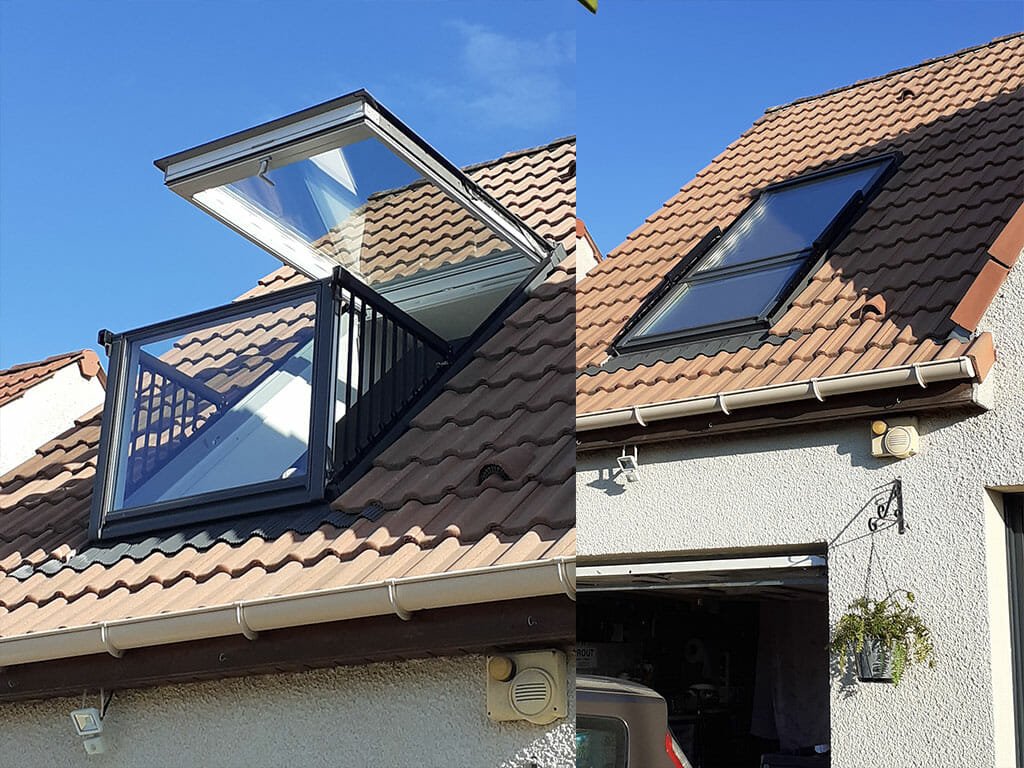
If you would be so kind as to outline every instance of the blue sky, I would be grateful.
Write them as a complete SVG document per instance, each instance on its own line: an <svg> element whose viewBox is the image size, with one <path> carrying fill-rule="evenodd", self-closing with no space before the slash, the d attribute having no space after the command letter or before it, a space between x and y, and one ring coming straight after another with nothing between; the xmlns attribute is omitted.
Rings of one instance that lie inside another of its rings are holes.
<svg viewBox="0 0 1024 768"><path fill-rule="evenodd" d="M509 3L449 0L445 2L257 2L253 0L112 2L49 2L45 0L0 0L0 367L92 345L99 327L120 331L228 302L278 265L274 259L165 189L153 159L364 87L457 164L473 163L572 133L575 125L575 23L587 13L570 0Z"/></svg>
<svg viewBox="0 0 1024 768"><path fill-rule="evenodd" d="M1024 28L1020 2L690 2L686 0L603 0L595 18L571 0L290 2L157 0L142 2L0 0L0 367L94 344L99 327L123 330L226 302L276 266L275 260L164 189L153 159L365 86L456 163L477 162L574 132L579 138L578 209L603 250L611 249L762 113L763 109L976 44Z"/></svg>
<svg viewBox="0 0 1024 768"><path fill-rule="evenodd" d="M577 133L578 139L577 209L603 252L611 250L769 108L942 55L1024 29L1024 4L1017 0L1007 2L915 0L823 2L701 2L641 0L603 0L592 24L578 23Z"/></svg>

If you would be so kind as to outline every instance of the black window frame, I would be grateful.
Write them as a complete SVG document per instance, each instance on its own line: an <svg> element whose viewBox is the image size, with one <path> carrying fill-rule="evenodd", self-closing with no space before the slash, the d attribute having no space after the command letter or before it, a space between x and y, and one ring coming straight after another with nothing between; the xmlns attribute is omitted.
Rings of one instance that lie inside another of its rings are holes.
<svg viewBox="0 0 1024 768"><path fill-rule="evenodd" d="M645 300L612 342L611 349L614 355L659 348L682 342L720 337L769 329L789 307L796 294L827 255L830 249L844 237L849 228L896 170L902 158L898 152L889 152L792 178L766 186L752 194L750 202L725 230L715 227L689 251ZM792 187L808 184L824 178L856 170L874 164L879 167L864 188L853 193L815 240L810 248L771 256L736 265L713 268L699 272L719 243L741 224L765 194ZM705 283L759 272L799 261L800 265L790 279L786 281L763 310L741 318L652 335L640 335L645 324L672 301L684 285Z"/></svg>
<svg viewBox="0 0 1024 768"><path fill-rule="evenodd" d="M336 294L331 277L134 329L120 334L101 332L101 342L108 348L109 364L108 386L104 406L89 529L90 539L97 540L120 537L282 507L302 504L322 497L328 470L331 413L317 405L328 400L336 355L329 354L334 346ZM311 300L316 305L310 409L310 427L306 472L294 477L230 488L124 509L113 509L113 495L119 450L134 371L130 353L133 346L148 338L185 332L199 325L226 321L245 312L255 313L291 301L298 302Z"/></svg>
<svg viewBox="0 0 1024 768"><path fill-rule="evenodd" d="M450 344L338 267L333 276L117 334L104 331L99 335L110 356L107 393L104 405L88 535L94 540L120 538L323 501L330 483L336 479L335 470L342 457L336 456L339 425L334 423L335 383L340 328L346 297L355 297L364 308L369 305L388 314L389 320L407 330L440 361L431 372L424 370L423 388L443 373L455 354ZM198 326L207 326L289 303L301 303L312 300L315 306L310 405L310 424L305 472L290 477L207 492L130 508L114 509L113 502L118 459L135 371L131 350L150 339L188 332ZM408 402L395 420L402 418L413 404Z"/></svg>

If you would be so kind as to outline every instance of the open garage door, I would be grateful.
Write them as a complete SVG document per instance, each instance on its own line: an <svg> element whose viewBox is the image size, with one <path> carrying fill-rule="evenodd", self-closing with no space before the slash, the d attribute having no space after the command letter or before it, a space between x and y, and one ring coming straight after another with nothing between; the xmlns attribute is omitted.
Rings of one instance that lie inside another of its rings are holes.
<svg viewBox="0 0 1024 768"><path fill-rule="evenodd" d="M774 553L748 556L689 557L582 563L577 566L577 667L580 672L635 680L658 690L668 701L671 728L696 768L759 768L766 766L828 766L829 692L827 561L823 554Z"/></svg>
<svg viewBox="0 0 1024 768"><path fill-rule="evenodd" d="M577 587L579 591L664 590L683 591L693 596L725 596L733 598L745 595L783 599L805 599L811 596L821 597L827 594L827 578L826 557L819 555L777 555L771 556L638 562L633 563L577 566Z"/></svg>

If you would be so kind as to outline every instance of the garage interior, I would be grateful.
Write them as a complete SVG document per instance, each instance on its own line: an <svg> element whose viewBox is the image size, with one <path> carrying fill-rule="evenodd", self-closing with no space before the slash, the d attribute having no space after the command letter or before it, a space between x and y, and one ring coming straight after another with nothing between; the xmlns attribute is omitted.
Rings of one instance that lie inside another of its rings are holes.
<svg viewBox="0 0 1024 768"><path fill-rule="evenodd" d="M578 571L577 638L577 672L635 680L657 690L667 700L670 729L696 768L782 768L829 765L829 680L827 576L824 556L793 555L755 558L584 566Z"/></svg>

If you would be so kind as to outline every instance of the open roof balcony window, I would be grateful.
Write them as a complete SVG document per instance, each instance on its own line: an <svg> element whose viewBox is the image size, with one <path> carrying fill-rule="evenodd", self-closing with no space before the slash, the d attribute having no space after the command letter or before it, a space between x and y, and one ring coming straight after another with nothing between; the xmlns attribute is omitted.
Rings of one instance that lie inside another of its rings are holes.
<svg viewBox="0 0 1024 768"><path fill-rule="evenodd" d="M550 247L362 92L158 162L172 188L312 278L305 284L119 334L100 332L111 361L90 529L93 538L120 537L321 502L355 480L439 384L470 342L495 328L551 260Z"/></svg>
<svg viewBox="0 0 1024 768"><path fill-rule="evenodd" d="M838 240L890 173L896 158L888 155L797 178L765 188L724 234L716 229L685 257L641 307L614 345L619 352L651 348L693 338L705 338L769 327L774 316L785 307L787 299L829 247Z"/></svg>
<svg viewBox="0 0 1024 768"><path fill-rule="evenodd" d="M156 161L169 188L312 279L328 277L337 265L450 342L468 337L549 253L551 247L366 93L359 92Z"/></svg>

